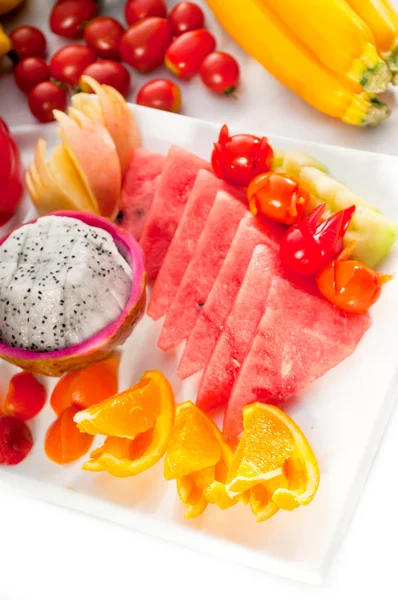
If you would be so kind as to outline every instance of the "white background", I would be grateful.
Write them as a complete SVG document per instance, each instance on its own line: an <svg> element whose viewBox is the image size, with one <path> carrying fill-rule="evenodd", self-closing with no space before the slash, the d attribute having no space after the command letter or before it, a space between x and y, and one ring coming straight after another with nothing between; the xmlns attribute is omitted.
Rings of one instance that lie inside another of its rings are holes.
<svg viewBox="0 0 398 600"><path fill-rule="evenodd" d="M396 576L397 490L395 459L398 455L398 417L395 411L343 547L323 588L314 588L289 582L235 565L226 563L93 519L26 498L5 484L0 484L0 593L6 598L38 599L143 597L204 598L237 598L259 595L278 599L293 595L297 598L347 598L361 594L387 593L394 598ZM378 129L365 131L354 130L318 114L275 83L257 64L244 58L220 31L216 30L221 49L233 49L243 67L244 77L240 100L215 99L198 81L183 85L184 110L186 114L266 129L273 133L397 154L398 113ZM1 76L0 81L0 114L11 124L32 123L23 95L14 87L11 76ZM7 23L7 30L15 23L27 22L39 25L47 32L48 0L31 0L25 11ZM121 18L122 1L107 2L107 13ZM54 36L47 35L52 49L63 44ZM131 99L144 78L133 75L134 88ZM394 103L394 97L389 93L387 101Z"/></svg>

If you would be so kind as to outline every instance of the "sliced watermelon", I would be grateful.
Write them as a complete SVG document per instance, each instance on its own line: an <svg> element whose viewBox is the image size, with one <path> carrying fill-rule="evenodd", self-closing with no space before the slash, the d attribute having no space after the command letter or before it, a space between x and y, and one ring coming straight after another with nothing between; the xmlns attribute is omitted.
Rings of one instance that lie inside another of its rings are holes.
<svg viewBox="0 0 398 600"><path fill-rule="evenodd" d="M242 411L244 406L255 401L280 404L342 361L351 354L370 325L370 315L345 315L325 300L297 288L287 281L277 277L272 282L266 309L251 346L245 358L233 388L224 419L224 436L228 438L237 436L242 431Z"/></svg>
<svg viewBox="0 0 398 600"><path fill-rule="evenodd" d="M258 220L252 217L242 220L237 231L221 269L202 310L188 339L178 369L179 378L184 379L204 368L212 353L234 302L237 293L240 288L255 247L260 244L276 244L274 240L269 238L258 226ZM283 230L279 228L281 238Z"/></svg>
<svg viewBox="0 0 398 600"><path fill-rule="evenodd" d="M212 170L210 164L203 159L183 149L172 146L166 158L146 224L140 239L140 244L145 254L147 277L148 281L152 281L156 278L183 213L185 206L193 187L197 175L200 169Z"/></svg>
<svg viewBox="0 0 398 600"><path fill-rule="evenodd" d="M139 241L150 210L161 171L163 167L165 159L163 155L153 153L143 148L137 148L134 152L133 157L125 174L122 187L120 213L117 218L117 224L130 232L137 241Z"/></svg>
<svg viewBox="0 0 398 600"><path fill-rule="evenodd" d="M173 347L186 338L190 333L214 283L242 218L249 215L244 205L226 192L220 191L217 195L215 202L210 212L205 226L200 236L194 255L186 271L170 309L166 317L158 343L159 348L167 350Z"/></svg>
<svg viewBox="0 0 398 600"><path fill-rule="evenodd" d="M238 191L206 170L200 170L198 174L186 205L185 209L152 290L151 299L146 313L152 318L156 320L165 314L171 305L186 269L193 255L201 233L214 202L217 192L221 190L225 190L240 199L244 200L243 192Z"/></svg>
<svg viewBox="0 0 398 600"><path fill-rule="evenodd" d="M271 282L275 272L276 252L267 245L260 245L255 248L241 286L236 297L234 304L225 324L223 331L207 364L200 385L196 403L202 410L207 411L218 407L228 402L236 377L245 356L252 342L259 323L264 313Z"/></svg>

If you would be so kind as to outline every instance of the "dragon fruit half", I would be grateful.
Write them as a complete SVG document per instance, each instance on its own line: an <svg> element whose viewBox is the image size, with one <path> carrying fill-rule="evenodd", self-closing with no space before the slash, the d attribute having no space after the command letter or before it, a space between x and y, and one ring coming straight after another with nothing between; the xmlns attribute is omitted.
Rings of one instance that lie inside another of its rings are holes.
<svg viewBox="0 0 398 600"><path fill-rule="evenodd" d="M67 371L83 368L89 364L106 357L116 346L124 342L143 313L145 306L145 274L143 253L133 237L103 218L88 213L67 211L45 216L20 227L0 241L0 357L36 374L59 376Z"/></svg>

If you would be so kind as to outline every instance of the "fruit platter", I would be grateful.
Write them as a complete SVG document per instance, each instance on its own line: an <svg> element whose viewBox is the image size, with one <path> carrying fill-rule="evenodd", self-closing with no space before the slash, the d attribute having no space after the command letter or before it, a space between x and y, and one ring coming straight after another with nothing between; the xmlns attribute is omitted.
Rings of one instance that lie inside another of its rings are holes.
<svg viewBox="0 0 398 600"><path fill-rule="evenodd" d="M0 476L37 497L212 554L309 583L319 583L325 575L344 535L397 395L397 283L398 158L249 132L127 104L119 93L88 78L85 83L96 93L76 93L67 112L55 111L56 124L14 128L11 133L20 150L27 190L17 212L1 227L0 258Z"/></svg>

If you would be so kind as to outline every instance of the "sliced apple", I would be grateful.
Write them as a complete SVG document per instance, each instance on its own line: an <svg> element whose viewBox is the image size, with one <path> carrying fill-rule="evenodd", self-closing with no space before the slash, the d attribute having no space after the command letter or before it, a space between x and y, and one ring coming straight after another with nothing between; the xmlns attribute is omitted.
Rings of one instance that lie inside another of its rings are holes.
<svg viewBox="0 0 398 600"><path fill-rule="evenodd" d="M118 213L121 188L121 170L117 151L112 138L107 129L99 123L94 123L85 115L74 108L74 119L59 110L54 110L53 114L60 126L59 135L67 153L71 159L81 178L92 203L98 206L100 214L112 220Z"/></svg>

